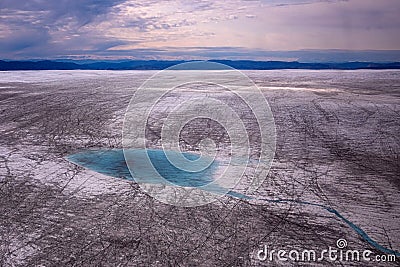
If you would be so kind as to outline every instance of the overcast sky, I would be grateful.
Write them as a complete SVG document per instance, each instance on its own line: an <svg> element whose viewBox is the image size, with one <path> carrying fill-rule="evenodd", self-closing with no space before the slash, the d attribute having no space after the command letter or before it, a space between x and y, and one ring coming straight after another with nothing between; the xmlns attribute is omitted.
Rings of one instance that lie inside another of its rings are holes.
<svg viewBox="0 0 400 267"><path fill-rule="evenodd" d="M180 59L201 59L216 58L239 59L257 59L312 60L312 57L332 59L333 52L301 51L306 50L341 49L350 50L400 50L400 0L231 0L227 1L209 0L192 1L124 0L113 1L99 0L31 0L27 1L11 0L0 0L0 59L57 58L93 58ZM395 59L400 60L398 51L374 52L355 53L364 60L370 57L385 60Z"/></svg>

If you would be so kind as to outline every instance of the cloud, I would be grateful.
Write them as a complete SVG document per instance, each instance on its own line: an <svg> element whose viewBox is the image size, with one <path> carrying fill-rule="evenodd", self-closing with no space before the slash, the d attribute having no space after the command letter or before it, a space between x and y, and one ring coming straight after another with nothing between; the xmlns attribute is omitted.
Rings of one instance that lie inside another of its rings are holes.
<svg viewBox="0 0 400 267"><path fill-rule="evenodd" d="M81 24L88 23L98 16L108 12L109 8L123 1L110 1L88 0L68 0L46 1L26 1L4 0L0 1L0 9L2 14L9 12L13 12L15 14L19 12L31 12L31 14L35 14L45 13L45 22L49 23L56 22L60 22L60 19L66 19L71 18Z"/></svg>
<svg viewBox="0 0 400 267"><path fill-rule="evenodd" d="M363 61L386 62L400 61L400 50L388 51L358 51L336 50L308 50L286 51L271 51L259 49L251 49L240 47L233 47L226 46L222 47L183 47L177 48L173 47L133 49L104 51L105 50L92 51L88 51L91 56L77 56L71 57L77 59L87 58L94 59L146 59L144 60L159 59L175 60L178 59L183 60L204 59L202 60L215 59L246 60L258 60L265 61L269 60L288 61L313 62L333 62L356 61ZM70 51L76 54L80 51Z"/></svg>
<svg viewBox="0 0 400 267"><path fill-rule="evenodd" d="M0 40L0 44L3 52L8 52L16 50L23 50L30 47L37 47L47 43L50 37L47 31L40 29L30 28L32 29L23 29L19 31L10 33L6 38Z"/></svg>
<svg viewBox="0 0 400 267"><path fill-rule="evenodd" d="M246 14L246 16L245 14L246 18L251 18L249 19L256 18L256 15L250 14Z"/></svg>
<svg viewBox="0 0 400 267"><path fill-rule="evenodd" d="M328 49L332 48L341 49L368 50L388 50L400 48L400 37L397 33L400 26L400 18L398 15L400 11L400 2L396 0L384 0L380 1L368 0L349 0L351 1L328 2L323 2L315 3L311 6L302 6L279 8L274 8L271 12L269 18L265 19L263 23L270 26L268 33L264 38L269 42L271 47L279 45L284 49L319 49L323 48Z"/></svg>
<svg viewBox="0 0 400 267"><path fill-rule="evenodd" d="M400 48L400 38L398 34L400 5L398 0L268 0L236 0L224 1L202 0L169 0L165 1L149 0L120 0L116 1L96 0L19 1L13 0L1 0L0 5L0 58L6 58L113 57L161 58L190 57L246 58L270 58L268 51L315 49L395 50ZM292 55L282 58L299 58Z"/></svg>
<svg viewBox="0 0 400 267"><path fill-rule="evenodd" d="M282 7L286 6L290 6L307 5L318 3L333 3L338 2L347 1L349 0L262 0L262 2L266 5Z"/></svg>
<svg viewBox="0 0 400 267"><path fill-rule="evenodd" d="M108 13L109 9L114 5L122 1L107 1L89 0L79 1L75 0L39 1L22 1L4 0L0 2L0 16L3 22L2 28L7 30L0 31L1 37L0 44L2 48L2 53L6 53L9 56L28 56L30 53L32 57L41 56L51 56L51 53L64 53L69 51L68 46L87 46L92 43L94 39L100 41L99 45L103 46L109 42L108 38L96 36L87 31L83 30L85 26L94 22L102 16ZM70 40L75 38L77 42L73 43ZM115 42L119 45L123 42Z"/></svg>

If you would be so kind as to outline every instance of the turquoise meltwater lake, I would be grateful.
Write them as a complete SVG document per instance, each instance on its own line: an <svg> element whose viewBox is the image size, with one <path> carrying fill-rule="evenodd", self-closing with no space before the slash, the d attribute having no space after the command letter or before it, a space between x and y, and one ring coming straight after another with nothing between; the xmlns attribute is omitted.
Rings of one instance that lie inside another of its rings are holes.
<svg viewBox="0 0 400 267"><path fill-rule="evenodd" d="M108 176L146 183L162 183L163 181L158 178L154 171L155 171L163 178L173 185L187 187L194 187L199 188L207 185L206 190L218 194L223 194L228 190L216 184L209 185L214 181L214 175L219 165L218 161L213 161L209 165L206 159L201 158L199 154L184 152L165 151L158 149L150 149L124 150L128 155L131 162L130 166L135 169L133 173L139 174L134 178L128 167L125 158L123 149L100 149L98 150L90 150L84 151L67 156L68 160L76 164L97 172ZM175 161L179 162L182 155L194 165L201 166L209 166L199 171L183 170L174 166L171 162ZM227 194L234 197L239 198L250 199L246 195L230 190ZM147 156L154 168L148 168L142 159Z"/></svg>

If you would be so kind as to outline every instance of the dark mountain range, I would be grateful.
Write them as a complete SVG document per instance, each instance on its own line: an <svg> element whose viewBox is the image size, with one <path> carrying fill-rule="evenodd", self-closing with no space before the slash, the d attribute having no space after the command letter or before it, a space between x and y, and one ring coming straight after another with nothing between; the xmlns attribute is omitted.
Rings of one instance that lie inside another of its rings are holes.
<svg viewBox="0 0 400 267"><path fill-rule="evenodd" d="M120 62L108 61L102 61L86 63L69 61L65 62L60 60L54 61L50 60L36 61L4 61L0 60L0 71L21 70L108 70L161 70L180 63L189 62L181 60L174 61L154 60L129 60ZM239 60L210 60L210 61L224 64L237 69L248 70L265 70L288 69L309 69L313 70L334 69L344 70L367 69L400 69L400 62L385 63L365 62L351 62L329 63L305 63L294 61L290 62L282 61L261 61Z"/></svg>

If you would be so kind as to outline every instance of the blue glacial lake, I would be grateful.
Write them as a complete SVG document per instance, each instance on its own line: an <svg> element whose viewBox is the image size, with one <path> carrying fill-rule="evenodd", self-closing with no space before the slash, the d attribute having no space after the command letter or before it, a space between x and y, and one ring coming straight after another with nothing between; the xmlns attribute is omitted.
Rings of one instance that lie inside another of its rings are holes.
<svg viewBox="0 0 400 267"><path fill-rule="evenodd" d="M202 160L198 154L185 152L183 153L171 151L167 151L168 157L163 150L154 149L140 150L142 149L125 151L129 154L130 166L134 169L134 173L139 174L134 179L126 163L123 149L111 149L103 150L90 150L84 151L70 155L66 158L70 161L86 168L108 176L130 180L134 180L146 183L162 183L156 176L154 170L167 181L177 186L192 187L200 187L207 186L204 190L218 194L223 194L228 190L215 184L209 185L214 179L214 174L219 166L218 161L213 161L210 165L206 164L206 160ZM198 166L204 165L208 167L200 171L193 171L183 170L174 166L170 160L174 160L179 161L181 155ZM230 190L227 194L234 197L248 199L246 195ZM149 169L143 161L147 154L154 168Z"/></svg>

